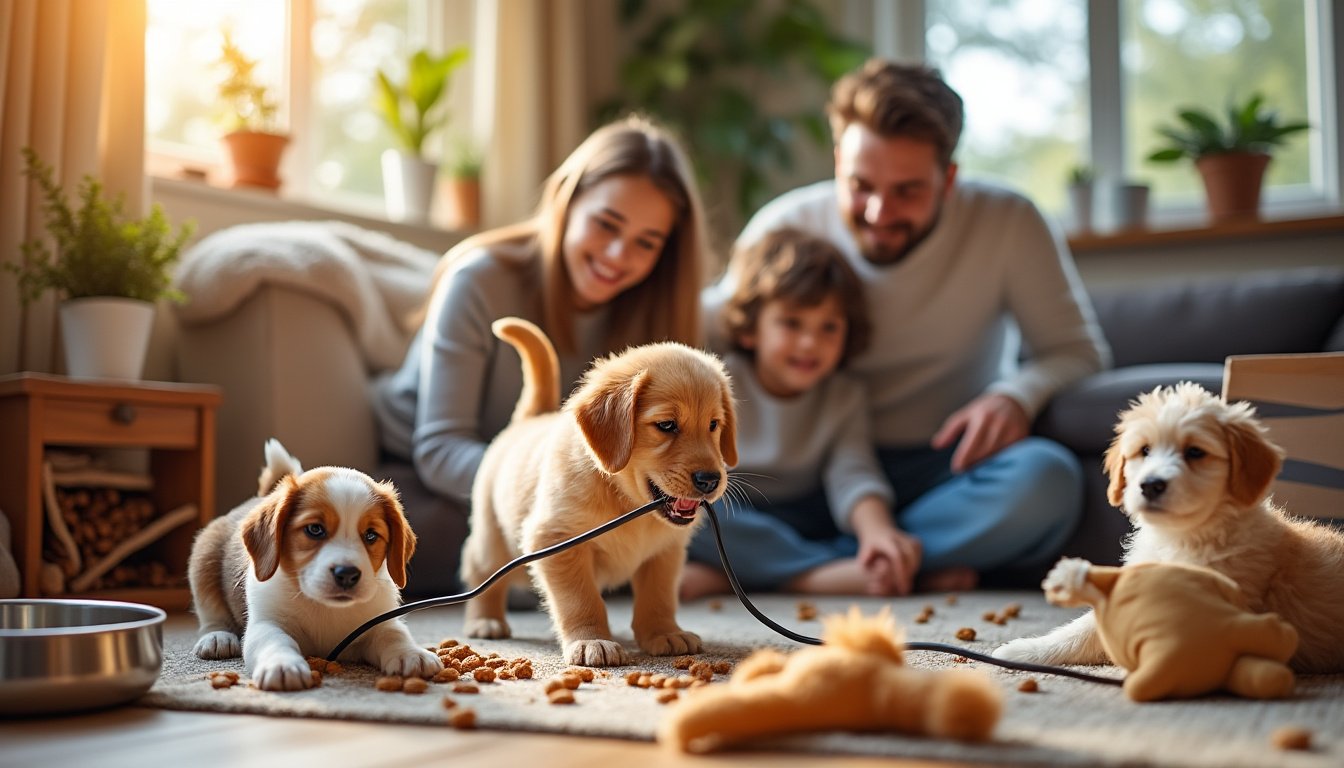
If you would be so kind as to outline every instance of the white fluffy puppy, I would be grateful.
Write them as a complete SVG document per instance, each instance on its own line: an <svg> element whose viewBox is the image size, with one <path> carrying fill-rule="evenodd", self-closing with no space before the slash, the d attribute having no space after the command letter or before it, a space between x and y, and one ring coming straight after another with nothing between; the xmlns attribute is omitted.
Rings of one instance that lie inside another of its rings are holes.
<svg viewBox="0 0 1344 768"><path fill-rule="evenodd" d="M325 657L335 645L370 618L397 607L416 539L408 524L393 485L375 482L363 473L348 468L324 467L306 471L274 438L265 445L266 465L259 478L259 495L210 523L195 539L189 561L189 577L201 635L193 650L203 659L243 657L255 685L263 690L298 690L314 683L306 657ZM429 677L443 668L436 655L416 645L402 619L377 624L347 648L340 658L368 662L388 674Z"/></svg>

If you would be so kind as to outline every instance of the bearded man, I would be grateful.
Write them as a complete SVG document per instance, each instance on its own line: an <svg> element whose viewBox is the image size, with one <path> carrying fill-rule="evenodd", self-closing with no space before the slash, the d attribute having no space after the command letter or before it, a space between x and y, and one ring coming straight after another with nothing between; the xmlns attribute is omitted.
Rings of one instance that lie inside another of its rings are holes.
<svg viewBox="0 0 1344 768"><path fill-rule="evenodd" d="M776 227L796 227L833 241L863 278L872 321L872 344L847 367L867 385L877 454L896 492L889 537L858 557L879 576L925 589L970 589L985 570L1045 571L1081 517L1083 479L1077 459L1061 445L1030 435L1032 421L1056 391L1109 365L1109 351L1063 238L1028 199L1004 187L960 179L953 156L963 127L963 102L934 69L873 59L834 84L827 110L833 137L835 177L788 192L761 208L736 241L739 252ZM732 269L704 294L710 329L732 287Z"/></svg>

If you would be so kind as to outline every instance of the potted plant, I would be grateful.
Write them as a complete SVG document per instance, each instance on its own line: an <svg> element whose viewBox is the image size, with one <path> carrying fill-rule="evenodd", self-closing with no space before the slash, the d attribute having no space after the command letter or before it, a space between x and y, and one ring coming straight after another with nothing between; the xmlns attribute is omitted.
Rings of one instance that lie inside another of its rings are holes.
<svg viewBox="0 0 1344 768"><path fill-rule="evenodd" d="M1095 177L1092 168L1084 163L1072 167L1069 172L1067 192L1075 231L1079 233L1087 233L1092 231L1092 221Z"/></svg>
<svg viewBox="0 0 1344 768"><path fill-rule="evenodd" d="M449 227L456 230L474 230L480 227L480 177L483 160L480 150L469 139L461 138L456 142L445 168L447 178L447 218Z"/></svg>
<svg viewBox="0 0 1344 768"><path fill-rule="evenodd" d="M1148 155L1151 162L1175 162L1187 157L1193 160L1202 177L1206 193L1210 217L1214 222L1257 216L1264 174L1275 148L1283 144L1288 137L1310 127L1306 122L1280 123L1278 113L1265 107L1262 95L1255 93L1243 104L1230 104L1226 111L1226 122L1221 124L1213 114L1200 108L1181 108L1177 113L1181 123L1177 126L1159 126L1158 133L1168 140L1168 144Z"/></svg>
<svg viewBox="0 0 1344 768"><path fill-rule="evenodd" d="M277 189L281 183L278 168L289 137L276 131L278 106L266 86L257 81L255 71L258 62L247 57L234 42L230 33L226 31L223 36L221 55L217 64L227 72L218 87L218 94L225 107L227 132L222 139L226 149L232 185Z"/></svg>
<svg viewBox="0 0 1344 768"><path fill-rule="evenodd" d="M384 151L382 158L385 198L389 217L398 221L428 221L438 166L426 157L426 137L449 122L447 111L437 108L446 90L452 73L465 62L469 54L466 46L460 46L441 56L433 56L426 50L418 50L408 59L405 79L396 83L382 68L376 72L376 108L391 131L399 148Z"/></svg>
<svg viewBox="0 0 1344 768"><path fill-rule="evenodd" d="M62 296L59 312L67 372L74 377L140 379L153 320L154 302L161 298L180 300L182 295L171 287L172 269L185 242L194 229L194 222L185 223L175 235L160 206L155 203L147 216L139 220L125 213L123 196L108 200L99 181L86 175L78 188L78 207L73 209L65 190L54 179L53 170L30 148L23 148L24 175L40 187L44 220L53 248L42 238L21 243L22 259L18 264L6 263L3 268L17 275L21 299L25 305L51 290Z"/></svg>

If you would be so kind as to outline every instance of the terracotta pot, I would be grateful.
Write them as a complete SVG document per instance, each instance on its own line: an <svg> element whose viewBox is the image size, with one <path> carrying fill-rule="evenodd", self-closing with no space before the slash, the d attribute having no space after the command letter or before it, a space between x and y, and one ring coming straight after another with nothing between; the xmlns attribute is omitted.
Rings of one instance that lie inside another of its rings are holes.
<svg viewBox="0 0 1344 768"><path fill-rule="evenodd" d="M477 230L480 225L480 183L477 177L454 177L447 180L445 190L446 194L448 226L455 230Z"/></svg>
<svg viewBox="0 0 1344 768"><path fill-rule="evenodd" d="M1216 222L1258 217L1263 177L1272 156L1263 153L1229 152L1206 155L1195 161L1204 183L1210 220Z"/></svg>
<svg viewBox="0 0 1344 768"><path fill-rule="evenodd" d="M276 190L281 184L278 170L283 152L289 140L286 135L249 131L235 131L224 136L222 140L227 150L231 175L231 186L252 186Z"/></svg>

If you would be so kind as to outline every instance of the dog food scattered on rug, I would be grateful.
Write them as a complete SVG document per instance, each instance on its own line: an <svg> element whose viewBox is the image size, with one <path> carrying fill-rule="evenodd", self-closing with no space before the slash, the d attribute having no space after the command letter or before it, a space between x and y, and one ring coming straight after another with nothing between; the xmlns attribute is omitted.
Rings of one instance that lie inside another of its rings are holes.
<svg viewBox="0 0 1344 768"><path fill-rule="evenodd" d="M1312 748L1312 732L1306 729L1294 726L1284 726L1273 731L1271 735L1271 743L1277 748L1282 750L1307 751Z"/></svg>
<svg viewBox="0 0 1344 768"><path fill-rule="evenodd" d="M237 672L231 671L211 671L205 675L213 688L218 689L229 688L239 683L239 676Z"/></svg>
<svg viewBox="0 0 1344 768"><path fill-rule="evenodd" d="M959 597L956 593L952 593L945 596L945 601L948 606L954 606L958 604Z"/></svg>
<svg viewBox="0 0 1344 768"><path fill-rule="evenodd" d="M722 610L723 606L723 601L716 599L708 601L707 605L708 609L712 612L718 612Z"/></svg>
<svg viewBox="0 0 1344 768"><path fill-rule="evenodd" d="M962 627L957 630L955 635L958 640L967 641L975 641L977 634L973 628L967 627Z"/></svg>
<svg viewBox="0 0 1344 768"><path fill-rule="evenodd" d="M559 705L576 704L576 699L573 693L570 689L564 687L560 687L548 691L547 696L549 703L553 705Z"/></svg>
<svg viewBox="0 0 1344 768"><path fill-rule="evenodd" d="M448 724L455 729L467 730L474 729L477 723L476 713L473 709L467 708L455 707L450 710L448 717Z"/></svg>
<svg viewBox="0 0 1344 768"><path fill-rule="evenodd" d="M818 613L817 608L815 604L808 601L801 601L797 603L797 619L801 621L807 621L816 620Z"/></svg>
<svg viewBox="0 0 1344 768"><path fill-rule="evenodd" d="M1039 685L1035 678L1027 678L1018 685L1017 691L1028 693L1034 693L1039 691Z"/></svg>

